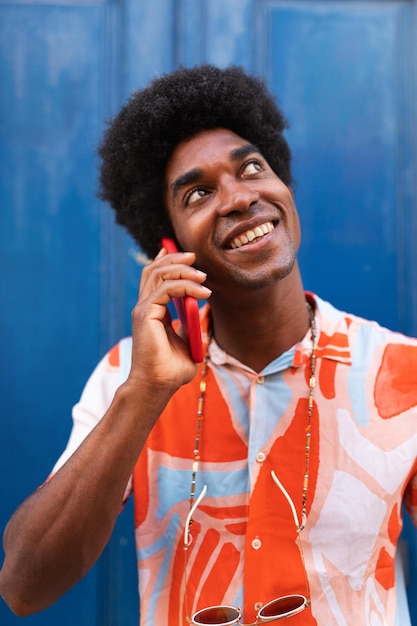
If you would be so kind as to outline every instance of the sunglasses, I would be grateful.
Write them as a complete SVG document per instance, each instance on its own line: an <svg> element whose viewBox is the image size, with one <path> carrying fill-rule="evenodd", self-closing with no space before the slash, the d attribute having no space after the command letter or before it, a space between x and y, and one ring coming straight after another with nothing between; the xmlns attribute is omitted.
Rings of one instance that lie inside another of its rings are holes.
<svg viewBox="0 0 417 626"><path fill-rule="evenodd" d="M187 590L187 553L191 540L190 528L193 514L205 496L208 488L205 484L201 493L192 506L186 520L184 535L184 553L185 559L184 568L185 590L185 598L187 610L187 623L199 626L231 626L235 625L246 626L254 626L279 620L298 614L311 605L310 592L301 537L301 532L305 524L305 518L300 524L294 504L290 496L273 470L271 475L274 482L282 492L289 504L292 512L296 528L301 556L304 569L306 586L305 595L297 593L279 597L267 603L258 611L255 622L243 625L241 608L226 605L212 606L199 610L190 617L188 613Z"/></svg>

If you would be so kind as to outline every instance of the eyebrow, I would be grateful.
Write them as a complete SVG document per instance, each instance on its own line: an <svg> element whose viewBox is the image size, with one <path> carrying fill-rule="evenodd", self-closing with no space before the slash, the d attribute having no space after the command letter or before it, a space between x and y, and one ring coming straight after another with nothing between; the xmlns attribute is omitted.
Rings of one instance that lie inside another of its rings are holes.
<svg viewBox="0 0 417 626"><path fill-rule="evenodd" d="M189 185L197 182L201 178L203 174L203 170L199 168L195 168L188 171L176 178L176 180L171 184L173 199L174 201L175 199L181 189Z"/></svg>
<svg viewBox="0 0 417 626"><path fill-rule="evenodd" d="M240 160L244 158L250 154L256 153L262 156L262 154L259 148L253 144L246 144L233 150L230 154L230 158L234 161Z"/></svg>
<svg viewBox="0 0 417 626"><path fill-rule="evenodd" d="M171 185L173 201L174 200L182 188L199 181L203 175L204 171L200 168L194 168L177 177ZM229 156L232 161L240 161L250 154L256 153L262 156L262 154L258 147L253 144L246 144L232 150Z"/></svg>

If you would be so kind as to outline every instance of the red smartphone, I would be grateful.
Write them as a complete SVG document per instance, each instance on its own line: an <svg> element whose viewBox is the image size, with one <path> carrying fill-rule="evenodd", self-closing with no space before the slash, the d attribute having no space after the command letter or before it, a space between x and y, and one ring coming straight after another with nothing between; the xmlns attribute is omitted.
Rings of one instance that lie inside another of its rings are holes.
<svg viewBox="0 0 417 626"><path fill-rule="evenodd" d="M189 295L181 298L173 298L173 302L185 333L193 360L197 363L202 362L204 358L199 312L197 300ZM172 239L168 238L162 238L161 245L170 253L178 252L176 245Z"/></svg>

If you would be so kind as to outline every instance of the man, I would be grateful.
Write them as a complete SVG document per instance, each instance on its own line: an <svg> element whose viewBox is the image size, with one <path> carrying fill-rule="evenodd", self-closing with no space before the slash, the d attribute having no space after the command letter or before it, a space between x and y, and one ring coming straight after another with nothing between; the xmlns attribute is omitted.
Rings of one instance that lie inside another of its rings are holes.
<svg viewBox="0 0 417 626"><path fill-rule="evenodd" d="M316 296L304 293L296 256L300 241L300 227L291 189L290 152L282 133L286 122L262 83L239 69L204 66L177 71L154 81L148 88L133 95L110 126L100 150L102 195L114 207L118 221L126 226L153 261L144 267L137 304L132 315L132 338L121 341L98 365L74 410L74 426L68 446L47 483L23 504L6 527L4 540L6 556L0 579L1 594L20 616L44 609L84 575L105 547L124 498L133 490L142 625L223 624L254 624L286 618L288 624L409 625L402 578L396 578L395 559L403 498L413 518L417 520L417 401L416 390L417 342L336 309ZM181 329L173 330L167 306L173 298L187 295L209 303L200 312L206 358L198 367L192 360ZM169 254L159 243L166 235L175 239L181 252Z"/></svg>

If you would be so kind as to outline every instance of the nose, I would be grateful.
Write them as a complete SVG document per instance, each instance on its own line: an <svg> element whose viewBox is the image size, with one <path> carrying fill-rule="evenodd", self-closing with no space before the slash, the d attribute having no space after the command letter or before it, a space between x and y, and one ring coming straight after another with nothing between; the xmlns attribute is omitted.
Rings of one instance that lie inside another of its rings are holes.
<svg viewBox="0 0 417 626"><path fill-rule="evenodd" d="M229 179L223 182L220 189L218 206L217 210L219 215L224 216L234 212L243 212L249 209L249 207L259 201L260 194L249 181L237 180L233 179Z"/></svg>

